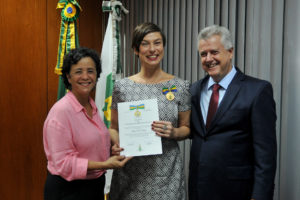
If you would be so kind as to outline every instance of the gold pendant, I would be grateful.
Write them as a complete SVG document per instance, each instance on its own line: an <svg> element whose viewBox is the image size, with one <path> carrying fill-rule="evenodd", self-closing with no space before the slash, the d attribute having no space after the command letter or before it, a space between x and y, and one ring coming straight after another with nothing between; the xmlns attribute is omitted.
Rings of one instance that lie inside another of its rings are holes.
<svg viewBox="0 0 300 200"><path fill-rule="evenodd" d="M134 114L137 118L138 117L141 115L141 112L137 110Z"/></svg>
<svg viewBox="0 0 300 200"><path fill-rule="evenodd" d="M175 97L173 93L171 92L169 92L166 94L166 98L170 101L172 101Z"/></svg>

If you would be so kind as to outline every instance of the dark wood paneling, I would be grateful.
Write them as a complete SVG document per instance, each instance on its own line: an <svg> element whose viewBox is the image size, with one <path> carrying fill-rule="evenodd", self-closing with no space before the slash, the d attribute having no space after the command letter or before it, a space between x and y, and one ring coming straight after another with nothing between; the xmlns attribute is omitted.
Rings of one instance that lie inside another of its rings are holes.
<svg viewBox="0 0 300 200"><path fill-rule="evenodd" d="M79 22L79 35L80 45L83 46L91 48L97 51L100 53L102 45L102 19L101 21L102 15L102 1L97 1L93 0L91 4L91 1L81 0L80 4L83 10L82 11L80 15Z"/></svg>
<svg viewBox="0 0 300 200"><path fill-rule="evenodd" d="M57 1L48 0L44 1L38 0L0 0L0 57L1 61L0 66L0 83L1 87L0 106L0 198L12 200L39 200L43 199L43 189L46 176L46 161L43 148L42 137L42 131L43 123L49 110L56 101L58 77L54 72L56 61L60 23L60 9L56 9ZM102 42L101 19L101 1L97 0L82 1L80 2L83 10L79 23L79 37L81 45L96 49L100 52Z"/></svg>
<svg viewBox="0 0 300 200"><path fill-rule="evenodd" d="M43 183L46 172L45 167L46 161L44 157L42 138L42 125L47 112L47 84L46 47L46 1L34 0L21 1L1 0L0 5L0 34L1 64L0 83L1 87L0 106L1 115L0 132L0 158L1 162L0 169L1 173L0 184L0 199L42 199L43 189Z"/></svg>

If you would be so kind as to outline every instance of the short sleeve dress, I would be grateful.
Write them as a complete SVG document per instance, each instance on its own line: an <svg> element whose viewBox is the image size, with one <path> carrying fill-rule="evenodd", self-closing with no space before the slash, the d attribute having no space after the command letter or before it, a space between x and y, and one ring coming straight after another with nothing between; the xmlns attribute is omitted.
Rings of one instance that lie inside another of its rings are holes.
<svg viewBox="0 0 300 200"><path fill-rule="evenodd" d="M185 187L185 179L182 160L180 156L180 151L178 143L176 140L162 138L163 154L159 155L135 157L131 160L121 169L114 170L112 180L110 192L110 200L186 200ZM178 113L190 110L190 93L189 91L190 83L179 78L177 77L165 82L154 84L147 84L137 83L127 78L115 82L112 100L112 109L117 109L117 103L122 102L134 101L147 99L158 98L159 116L160 120L166 121L170 121L174 127L178 127ZM166 97L166 89L171 90L172 87L175 98L169 101Z"/></svg>

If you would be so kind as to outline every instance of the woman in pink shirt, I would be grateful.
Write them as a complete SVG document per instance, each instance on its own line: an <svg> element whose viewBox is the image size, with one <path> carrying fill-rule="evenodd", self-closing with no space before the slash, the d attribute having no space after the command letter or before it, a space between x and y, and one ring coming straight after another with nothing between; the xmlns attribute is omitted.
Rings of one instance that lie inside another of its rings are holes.
<svg viewBox="0 0 300 200"><path fill-rule="evenodd" d="M69 92L52 107L44 124L43 135L44 148L48 162L47 167L49 173L45 185L44 200L61 200L65 199L72 200L96 200L104 199L104 192L105 178L104 174L106 169L120 168L130 159L123 156L114 156L110 157L110 136L108 131L101 119L93 99L90 97L90 93L94 88L101 71L101 66L98 54L93 50L85 48L77 48L69 52L64 58L62 72L62 77L65 85Z"/></svg>

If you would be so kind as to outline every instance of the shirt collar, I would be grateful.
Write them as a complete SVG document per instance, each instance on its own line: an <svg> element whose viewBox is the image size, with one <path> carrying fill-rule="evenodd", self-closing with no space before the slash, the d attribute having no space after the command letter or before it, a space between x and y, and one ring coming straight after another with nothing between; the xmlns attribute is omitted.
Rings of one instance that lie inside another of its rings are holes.
<svg viewBox="0 0 300 200"><path fill-rule="evenodd" d="M75 96L70 90L66 95L70 100L71 105L74 107L75 111L75 112L79 112L83 110L84 108L79 102ZM91 105L93 110L93 115L96 111L97 113L97 107L95 103L91 97L89 97L89 101Z"/></svg>
<svg viewBox="0 0 300 200"><path fill-rule="evenodd" d="M237 71L233 65L232 68L230 72L218 83L222 88L226 90L228 87L230 83L235 75ZM213 77L209 77L208 83L207 86L207 90L213 85L216 83L212 78Z"/></svg>

